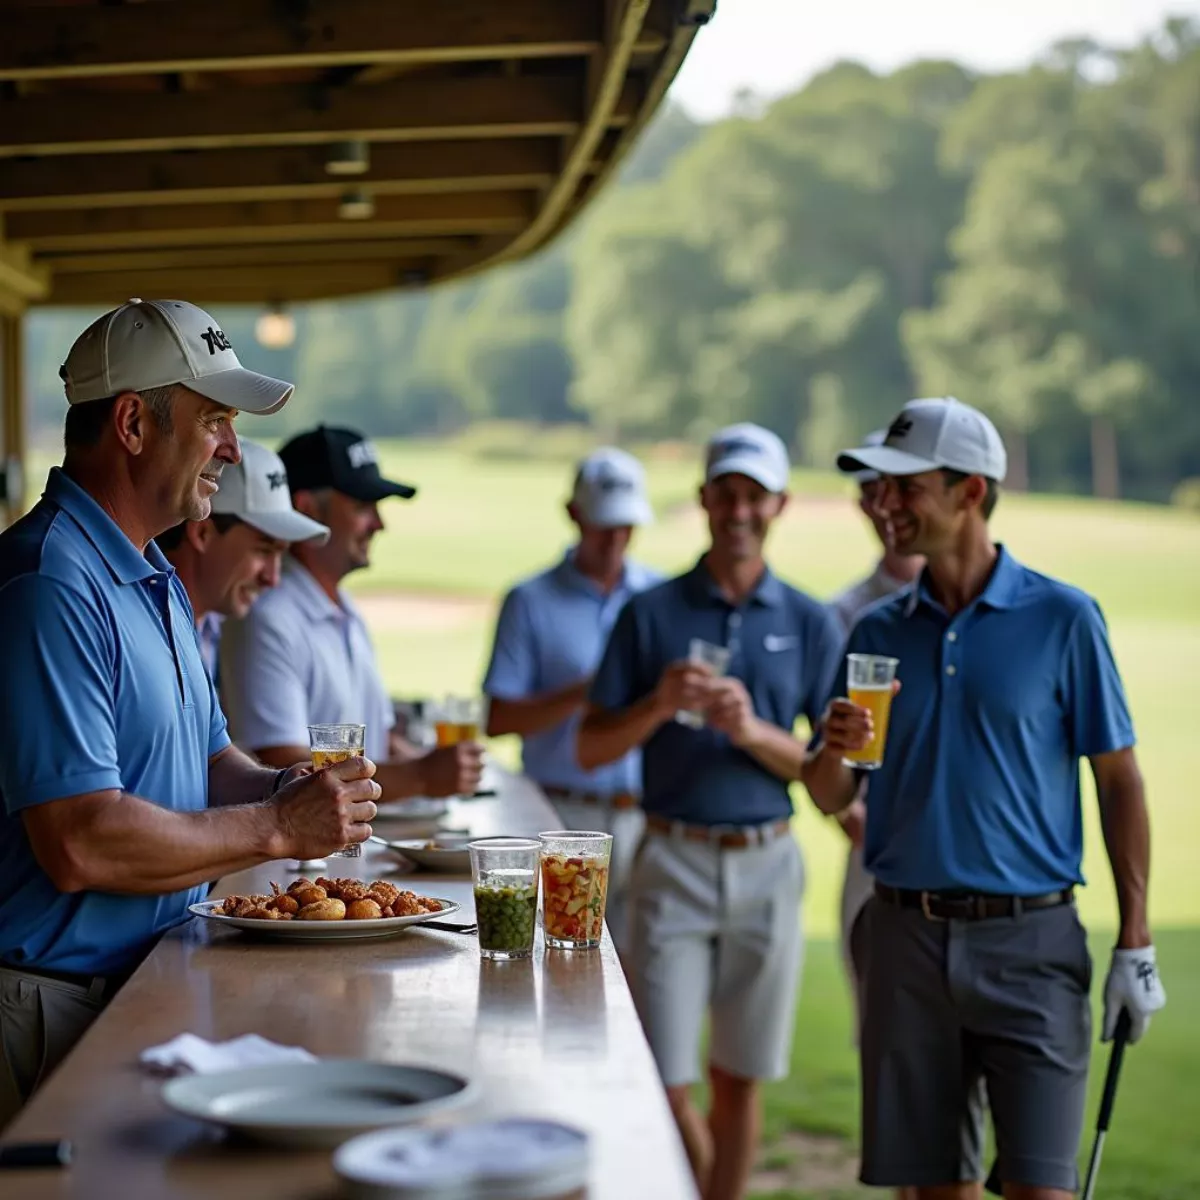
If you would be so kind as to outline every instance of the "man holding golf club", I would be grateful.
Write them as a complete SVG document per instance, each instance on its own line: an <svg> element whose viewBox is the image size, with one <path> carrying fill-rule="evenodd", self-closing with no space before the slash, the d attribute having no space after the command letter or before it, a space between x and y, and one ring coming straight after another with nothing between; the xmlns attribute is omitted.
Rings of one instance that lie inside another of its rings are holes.
<svg viewBox="0 0 1200 1200"><path fill-rule="evenodd" d="M864 862L877 887L863 915L866 948L862 1030L863 1183L915 1187L921 1200L969 1200L979 1195L983 1124L967 1101L979 1078L985 1081L996 1133L999 1177L1007 1200L1065 1200L1074 1195L1091 1044L1089 996L1092 966L1072 892L1083 881L1079 758L1090 760L1120 911L1120 928L1105 988L1103 1040L1109 1040L1124 1009L1135 1043L1164 1002L1147 917L1149 830L1132 724L1100 609L1085 593L1026 568L989 536L988 521L1007 468L1003 442L987 417L951 398L912 400L893 421L884 444L840 455L842 471L877 470L884 481L880 505L891 521L898 552L926 555L927 567L913 589L867 609L851 634L848 651L896 658L898 680L882 764L870 775ZM827 707L802 776L819 809L834 814L853 801L859 781L842 759L868 745L873 729L868 710L836 697Z"/></svg>

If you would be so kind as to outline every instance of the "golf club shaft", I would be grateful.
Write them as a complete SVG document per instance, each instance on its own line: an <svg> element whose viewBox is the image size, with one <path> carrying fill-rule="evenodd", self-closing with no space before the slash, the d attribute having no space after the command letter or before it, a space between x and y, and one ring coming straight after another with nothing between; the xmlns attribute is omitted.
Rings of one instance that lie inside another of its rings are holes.
<svg viewBox="0 0 1200 1200"><path fill-rule="evenodd" d="M1082 1200L1093 1200L1105 1137L1110 1124L1123 1057L1131 1027L1131 1019L1127 1008L1122 1008L1114 1031L1113 1044L1106 1076L1096 1124L1096 1136L1089 1164Z"/></svg>

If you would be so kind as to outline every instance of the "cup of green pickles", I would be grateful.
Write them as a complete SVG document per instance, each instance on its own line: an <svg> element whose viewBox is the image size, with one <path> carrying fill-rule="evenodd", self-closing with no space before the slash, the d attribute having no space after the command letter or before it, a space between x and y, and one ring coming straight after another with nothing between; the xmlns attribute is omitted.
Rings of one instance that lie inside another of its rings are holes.
<svg viewBox="0 0 1200 1200"><path fill-rule="evenodd" d="M474 898L481 956L487 960L525 959L532 956L538 902L540 841L509 836L475 840L468 844L474 885Z"/></svg>

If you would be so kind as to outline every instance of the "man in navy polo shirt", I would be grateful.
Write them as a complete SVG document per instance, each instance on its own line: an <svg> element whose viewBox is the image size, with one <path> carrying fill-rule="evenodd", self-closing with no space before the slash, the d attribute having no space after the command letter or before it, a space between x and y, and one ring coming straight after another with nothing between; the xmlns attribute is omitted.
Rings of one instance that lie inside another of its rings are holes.
<svg viewBox="0 0 1200 1200"><path fill-rule="evenodd" d="M914 590L876 603L855 624L848 650L896 657L901 687L893 702L883 765L869 777L864 861L877 886L864 912L866 974L862 1029L863 1183L915 1187L924 1200L977 1197L982 1130L968 1099L981 1078L985 1082L996 1133L999 1177L1009 1200L1068 1200L1078 1186L1076 1165L1091 1045L1089 952L1072 893L1083 881L1079 758L1088 758L1095 780L1120 911L1120 929L1105 989L1103 1039L1111 1038L1121 1010L1128 1010L1135 1042L1164 1001L1147 919L1148 822L1129 713L1099 606L1078 590L1026 568L989 536L988 521L1007 467L1004 446L988 418L951 398L910 401L891 425L884 445L849 451L838 458L841 470L877 469L886 483L881 501L900 552L926 555L927 565ZM867 744L870 714L840 697L830 702L803 777L820 809L835 813L853 800L859 783L842 756Z"/></svg>
<svg viewBox="0 0 1200 1200"><path fill-rule="evenodd" d="M758 1082L787 1074L801 954L800 908L804 868L790 830L789 782L799 778L805 748L791 733L798 715L817 718L840 663L842 637L826 607L772 575L762 555L766 535L786 505L789 461L781 439L756 425L741 424L720 431L708 445L701 497L712 545L692 570L630 599L617 620L596 676L578 742L579 763L588 770L643 747L643 804L647 832L633 865L630 887L631 933L627 967L636 1003L702 1193L709 1200L732 1200L743 1195L759 1141ZM712 1014L708 1069L712 1100L707 1123L694 1106L689 1091L700 1075L699 1047L706 1010ZM731 657L725 678L688 659L693 637L724 647ZM674 719L681 709L704 713L701 729Z"/></svg>
<svg viewBox="0 0 1200 1200"><path fill-rule="evenodd" d="M614 835L605 919L617 948L625 949L627 928L626 893L629 870L642 831L640 757L638 750L590 772L576 762L575 742L590 683L618 613L630 597L661 581L660 573L629 559L626 553L635 528L653 521L642 467L635 457L619 449L604 447L588 455L578 467L566 512L578 530L577 542L556 565L514 586L503 599L483 691L490 698L488 735L518 734L522 737L523 772L540 785L555 806L564 829L601 829Z"/></svg>
<svg viewBox="0 0 1200 1200"><path fill-rule="evenodd" d="M133 300L100 318L77 339L62 370L68 403L63 467L52 470L43 497L30 513L0 536L0 727L4 741L0 777L0 1128L53 1069L164 930L183 921L213 879L274 859L314 857L368 836L378 794L370 763L359 759L314 775L308 765L269 771L230 746L224 719L200 656L186 591L152 539L180 521L206 519L224 466L239 461L232 421L238 410L271 413L287 402L292 386L243 369L224 334L208 314L184 302Z"/></svg>

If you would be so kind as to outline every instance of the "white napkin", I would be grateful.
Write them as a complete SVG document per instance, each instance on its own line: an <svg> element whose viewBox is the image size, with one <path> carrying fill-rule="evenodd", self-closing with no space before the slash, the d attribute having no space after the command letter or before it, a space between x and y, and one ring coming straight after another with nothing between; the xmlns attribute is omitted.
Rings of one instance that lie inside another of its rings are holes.
<svg viewBox="0 0 1200 1200"><path fill-rule="evenodd" d="M253 1033L219 1043L210 1042L190 1033L184 1033L163 1044L142 1050L138 1063L156 1072L175 1074L189 1071L201 1074L221 1070L292 1061L316 1061L315 1056L300 1047L279 1045Z"/></svg>

